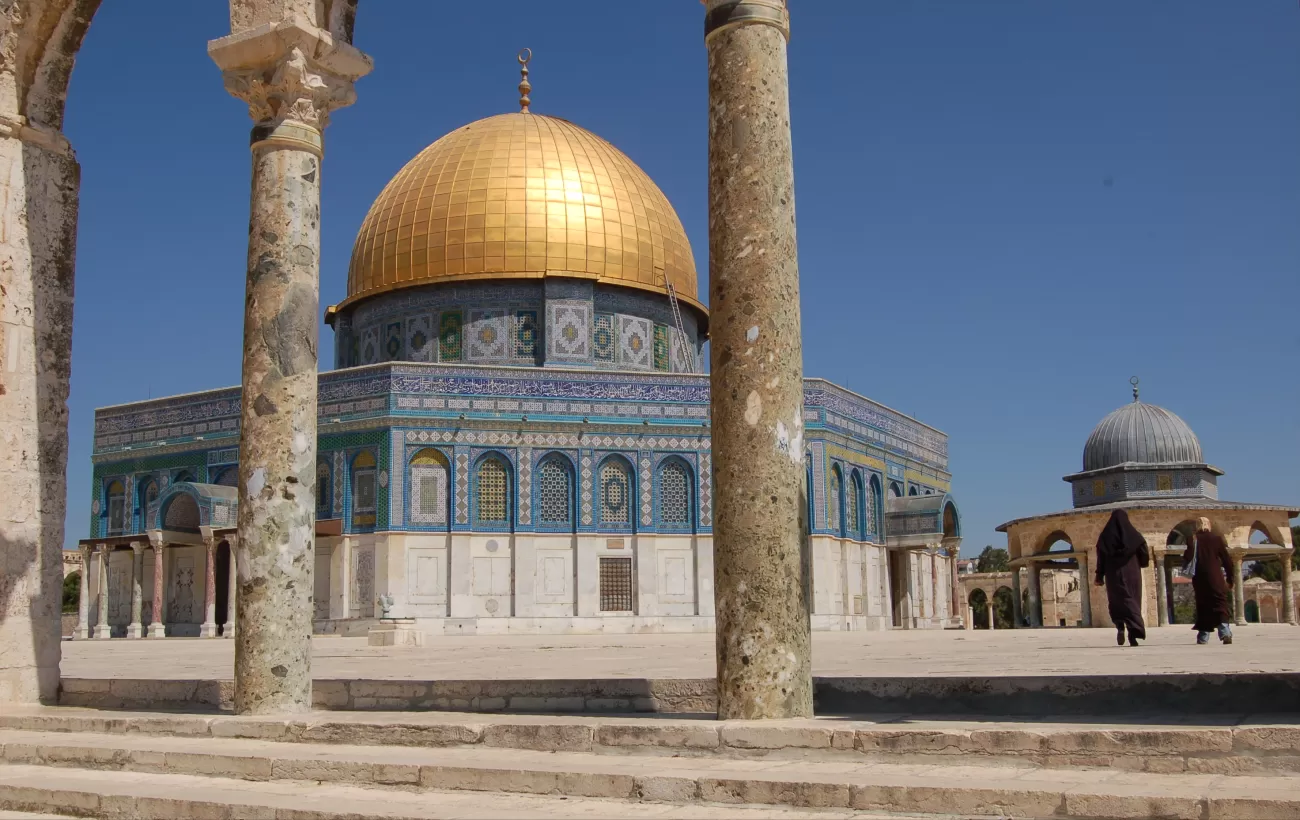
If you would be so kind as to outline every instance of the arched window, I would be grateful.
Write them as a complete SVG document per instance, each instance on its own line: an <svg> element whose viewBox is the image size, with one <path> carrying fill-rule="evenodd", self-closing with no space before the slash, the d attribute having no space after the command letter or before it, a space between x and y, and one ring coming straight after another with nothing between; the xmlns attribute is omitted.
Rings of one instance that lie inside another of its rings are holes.
<svg viewBox="0 0 1300 820"><path fill-rule="evenodd" d="M238 483L238 466L231 466L223 469L212 483L220 486L237 487Z"/></svg>
<svg viewBox="0 0 1300 820"><path fill-rule="evenodd" d="M120 480L114 480L109 485L106 491L106 504L108 520L108 535L119 535L124 534L126 526L126 509L125 486Z"/></svg>
<svg viewBox="0 0 1300 820"><path fill-rule="evenodd" d="M477 522L481 524L506 525L509 521L509 477L506 465L496 457L490 456L483 459L478 466L476 485Z"/></svg>
<svg viewBox="0 0 1300 820"><path fill-rule="evenodd" d="M159 493L157 482L151 479L147 478L142 481L140 488L140 527L141 531L147 530L154 527L155 523L150 517L151 508L157 503Z"/></svg>
<svg viewBox="0 0 1300 820"><path fill-rule="evenodd" d="M917 487L914 485L909 488L908 496L917 496L918 492Z"/></svg>
<svg viewBox="0 0 1300 820"><path fill-rule="evenodd" d="M183 470L176 474L171 483L179 483L186 482L193 483L195 480L194 474L187 470Z"/></svg>
<svg viewBox="0 0 1300 820"><path fill-rule="evenodd" d="M861 483L858 474L855 470L851 475L849 483L846 489L845 502L845 535L849 538L861 541Z"/></svg>
<svg viewBox="0 0 1300 820"><path fill-rule="evenodd" d="M865 513L866 534L879 535L880 531L879 527L881 500L881 486L878 477L873 475L870 481L869 490Z"/></svg>
<svg viewBox="0 0 1300 820"><path fill-rule="evenodd" d="M692 489L691 470L686 463L675 457L663 462L659 474L659 487L660 521L663 526L674 529L688 529L693 522L692 511Z"/></svg>
<svg viewBox="0 0 1300 820"><path fill-rule="evenodd" d="M544 528L551 529L570 527L573 521L573 474L569 460L558 454L551 454L540 462L537 470L539 521Z"/></svg>
<svg viewBox="0 0 1300 820"><path fill-rule="evenodd" d="M352 527L373 527L376 523L376 459L371 451L362 451L353 459L351 496L352 504Z"/></svg>
<svg viewBox="0 0 1300 820"><path fill-rule="evenodd" d="M187 493L182 492L172 497L168 503L163 515L163 528L167 530L187 532L197 532L201 523L199 506L194 498Z"/></svg>
<svg viewBox="0 0 1300 820"><path fill-rule="evenodd" d="M411 459L410 523L428 526L446 526L449 521L449 464L445 456L436 449L428 448L420 451Z"/></svg>
<svg viewBox="0 0 1300 820"><path fill-rule="evenodd" d="M329 463L323 459L318 459L316 483L316 515L318 519L329 519L332 514L332 499L331 495L332 487Z"/></svg>
<svg viewBox="0 0 1300 820"><path fill-rule="evenodd" d="M828 527L837 534L841 532L841 517L843 484L840 470L838 466L833 466L831 472L828 505Z"/></svg>
<svg viewBox="0 0 1300 820"><path fill-rule="evenodd" d="M889 498L900 498L904 495L901 486L896 482L891 481L889 484L888 489Z"/></svg>
<svg viewBox="0 0 1300 820"><path fill-rule="evenodd" d="M606 526L623 529L630 528L632 521L630 506L632 499L632 487L631 472L627 462L617 457L610 457L603 462L599 471L598 485L599 503L599 524Z"/></svg>

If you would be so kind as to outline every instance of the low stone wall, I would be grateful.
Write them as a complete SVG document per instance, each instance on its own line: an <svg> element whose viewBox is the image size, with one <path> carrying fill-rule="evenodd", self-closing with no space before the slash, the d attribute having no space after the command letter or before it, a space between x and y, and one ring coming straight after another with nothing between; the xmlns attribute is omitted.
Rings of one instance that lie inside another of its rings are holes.
<svg viewBox="0 0 1300 820"><path fill-rule="evenodd" d="M965 677L885 678L849 677L814 679L815 708L820 715L877 714L1039 716L1166 714L1300 713L1300 673L1258 673L1227 675L1139 675L981 678ZM587 680L498 680L470 681L316 680L312 696L316 709L348 711L405 711L713 714L716 710L716 687L713 679L595 679ZM183 681L63 678L60 705L121 709L191 709L230 710L233 702L232 681Z"/></svg>

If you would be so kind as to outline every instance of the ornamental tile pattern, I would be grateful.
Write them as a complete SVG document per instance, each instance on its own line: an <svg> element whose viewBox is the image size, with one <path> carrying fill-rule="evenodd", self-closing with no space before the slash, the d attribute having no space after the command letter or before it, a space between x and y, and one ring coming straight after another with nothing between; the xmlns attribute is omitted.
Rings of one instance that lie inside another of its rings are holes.
<svg viewBox="0 0 1300 820"><path fill-rule="evenodd" d="M431 362L436 360L431 317L427 314L420 314L406 318L406 355L410 360L420 362Z"/></svg>
<svg viewBox="0 0 1300 820"><path fill-rule="evenodd" d="M519 524L526 525L531 525L532 497L532 448L524 447L519 450L517 459L518 487L517 516Z"/></svg>
<svg viewBox="0 0 1300 820"><path fill-rule="evenodd" d="M618 318L618 363L623 366L638 369L649 369L652 364L652 324L649 320L620 314Z"/></svg>
<svg viewBox="0 0 1300 820"><path fill-rule="evenodd" d="M402 322L394 321L385 324L383 339L383 360L388 361L395 361L401 359L403 352L403 345Z"/></svg>
<svg viewBox="0 0 1300 820"><path fill-rule="evenodd" d="M538 310L520 310L515 313L514 342L514 358L534 359L537 354L537 344L539 328L538 319Z"/></svg>
<svg viewBox="0 0 1300 820"><path fill-rule="evenodd" d="M454 496L457 524L469 524L469 506L468 502L469 490L469 453L458 449L455 455L455 485Z"/></svg>
<svg viewBox="0 0 1300 820"><path fill-rule="evenodd" d="M686 336L674 329L668 329L670 348L671 371L680 373L690 373L695 372L691 345Z"/></svg>
<svg viewBox="0 0 1300 820"><path fill-rule="evenodd" d="M468 359L472 361L502 361L511 358L512 341L507 312L503 310L478 310L469 310L469 318L466 334L468 345Z"/></svg>
<svg viewBox="0 0 1300 820"><path fill-rule="evenodd" d="M653 524L653 488L651 468L651 453L643 450L639 455L641 525L650 528Z"/></svg>
<svg viewBox="0 0 1300 820"><path fill-rule="evenodd" d="M548 358L560 360L584 360L590 358L591 319L592 311L590 302L571 300L551 300L547 302L548 318L546 336Z"/></svg>
<svg viewBox="0 0 1300 820"><path fill-rule="evenodd" d="M362 335L361 342L360 363L364 365L374 364L380 360L380 354L379 331L377 327L366 328Z"/></svg>
<svg viewBox="0 0 1300 820"><path fill-rule="evenodd" d="M662 325L653 325L653 365L655 370L666 372L671 369L669 346L669 329Z"/></svg>
<svg viewBox="0 0 1300 820"><path fill-rule="evenodd" d="M439 361L446 362L458 362L462 360L463 354L463 341L462 337L463 325L463 317L461 311L445 311L441 313L439 324Z"/></svg>
<svg viewBox="0 0 1300 820"><path fill-rule="evenodd" d="M390 503L389 521L400 522L404 520L404 489L406 470L406 462L403 430L390 430L390 452L396 457L397 462L390 471L389 487Z"/></svg>
<svg viewBox="0 0 1300 820"><path fill-rule="evenodd" d="M580 485L581 511L581 523L585 526L591 526L593 522L593 480L592 451L583 449L580 456Z"/></svg>
<svg viewBox="0 0 1300 820"><path fill-rule="evenodd" d="M699 460L699 467L697 480L699 488L698 500L699 512L699 522L701 527L711 527L713 523L712 518L712 506L713 496L711 462L711 454L707 452L701 452Z"/></svg>
<svg viewBox="0 0 1300 820"><path fill-rule="evenodd" d="M596 361L609 364L613 364L616 360L615 314L599 313L595 315L593 337L593 357Z"/></svg>

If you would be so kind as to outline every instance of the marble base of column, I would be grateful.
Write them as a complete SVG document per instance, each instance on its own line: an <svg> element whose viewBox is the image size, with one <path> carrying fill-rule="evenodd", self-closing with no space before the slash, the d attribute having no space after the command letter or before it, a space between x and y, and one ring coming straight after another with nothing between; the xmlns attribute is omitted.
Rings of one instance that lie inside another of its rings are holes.
<svg viewBox="0 0 1300 820"><path fill-rule="evenodd" d="M136 544L131 544L132 552L131 620L126 629L126 637L132 639L140 639L143 634L142 616L143 602L143 544Z"/></svg>
<svg viewBox="0 0 1300 820"><path fill-rule="evenodd" d="M802 346L787 59L788 20L782 0L739 3L707 0L705 45L708 53L712 451L715 483L714 581L715 589L718 710L719 719L778 719L812 716L811 641L806 579L808 570L799 526L805 491Z"/></svg>

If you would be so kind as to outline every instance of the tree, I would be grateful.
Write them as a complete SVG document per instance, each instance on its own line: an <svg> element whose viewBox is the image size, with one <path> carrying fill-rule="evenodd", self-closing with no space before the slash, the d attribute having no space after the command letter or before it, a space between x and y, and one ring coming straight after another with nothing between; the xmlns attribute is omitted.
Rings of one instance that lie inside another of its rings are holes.
<svg viewBox="0 0 1300 820"><path fill-rule="evenodd" d="M1254 578L1260 578L1268 582L1280 582L1282 569L1280 560L1270 560L1266 561L1255 561L1250 564L1247 577ZM1300 569L1300 553L1292 553L1292 569Z"/></svg>
<svg viewBox="0 0 1300 820"><path fill-rule="evenodd" d="M989 545L982 550L976 561L976 571L981 573L990 572L1004 572L1009 571L1010 567L1009 553L1006 549L993 547Z"/></svg>
<svg viewBox="0 0 1300 820"><path fill-rule="evenodd" d="M67 613L78 612L82 572L76 572L64 577L62 591L62 612Z"/></svg>

